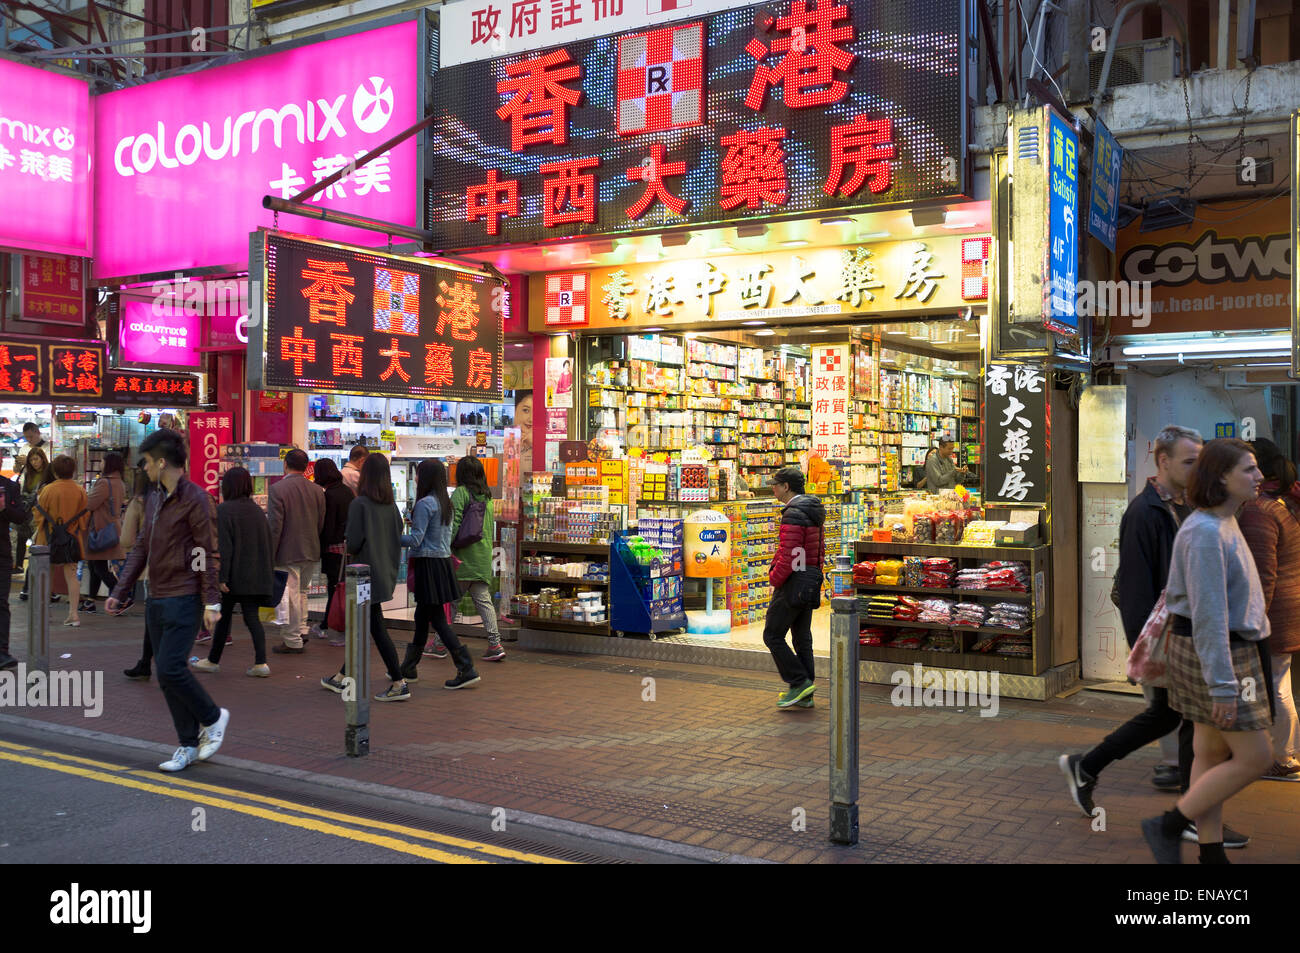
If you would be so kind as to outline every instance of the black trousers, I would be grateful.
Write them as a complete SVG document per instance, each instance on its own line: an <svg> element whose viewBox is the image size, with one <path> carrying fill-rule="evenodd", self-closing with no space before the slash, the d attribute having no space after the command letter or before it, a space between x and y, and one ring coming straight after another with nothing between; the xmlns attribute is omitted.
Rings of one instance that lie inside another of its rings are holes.
<svg viewBox="0 0 1300 953"><path fill-rule="evenodd" d="M187 663L201 622L202 606L200 597L195 595L151 599L146 610L147 625L154 655L157 661L158 681L172 716L179 742L183 746L198 747L200 727L214 724L220 716L220 711Z"/></svg>
<svg viewBox="0 0 1300 953"><path fill-rule="evenodd" d="M321 630L326 630L330 609L335 598L337 585L341 577L343 565L343 555L322 550L321 559L322 572L327 576L327 601L323 620L320 625Z"/></svg>
<svg viewBox="0 0 1300 953"><path fill-rule="evenodd" d="M815 672L811 630L812 608L794 608L789 604L783 587L774 592L767 615L763 638L773 657L780 675L792 688L814 679ZM791 634L794 647L793 652L786 641L787 631Z"/></svg>
<svg viewBox="0 0 1300 953"><path fill-rule="evenodd" d="M459 673L468 673L474 670L473 660L470 653L448 622L444 605L417 603L414 619L415 633L412 646L422 652L427 643L430 623L442 642L448 649Z"/></svg>
<svg viewBox="0 0 1300 953"><path fill-rule="evenodd" d="M209 654L209 661L215 664L219 664L232 626L234 609L237 604L240 608L246 625L252 638L255 656L255 664L266 664L265 631L259 612L261 607L262 597L256 596L251 597L229 593L223 593L221 603L221 615L214 631Z"/></svg>
<svg viewBox="0 0 1300 953"><path fill-rule="evenodd" d="M90 571L90 590L87 598L94 600L99 594L101 584L106 585L108 593L111 595L117 584L117 577L108 569L108 560L86 560Z"/></svg>
<svg viewBox="0 0 1300 953"><path fill-rule="evenodd" d="M0 560L0 582L4 583L3 591L0 595L0 657L10 655L10 639L11 617L9 602L10 588L8 584L12 566L11 561Z"/></svg>
<svg viewBox="0 0 1300 953"><path fill-rule="evenodd" d="M398 657L394 644L388 633L383 615L382 605L379 600L372 598L370 612L370 633L373 641L380 653L390 679L395 682L402 679ZM344 673L345 665L338 670L341 677Z"/></svg>
<svg viewBox="0 0 1300 953"><path fill-rule="evenodd" d="M1082 757L1081 766L1087 774L1096 777L1110 764L1156 741L1175 730L1179 731L1179 765L1181 789L1185 792L1190 784L1190 775L1193 756L1193 725L1169 706L1167 690L1159 688L1152 690L1152 700L1146 709L1104 738L1102 742Z"/></svg>

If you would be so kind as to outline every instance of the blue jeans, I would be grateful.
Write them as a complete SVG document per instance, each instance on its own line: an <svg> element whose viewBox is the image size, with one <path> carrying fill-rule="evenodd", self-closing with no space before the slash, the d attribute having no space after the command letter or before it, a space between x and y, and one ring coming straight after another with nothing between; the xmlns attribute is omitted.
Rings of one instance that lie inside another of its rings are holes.
<svg viewBox="0 0 1300 953"><path fill-rule="evenodd" d="M150 599L146 609L146 626L155 661L159 684L171 713L180 745L198 747L200 726L209 726L218 720L220 711L187 664L201 622L202 606L200 596L195 595Z"/></svg>

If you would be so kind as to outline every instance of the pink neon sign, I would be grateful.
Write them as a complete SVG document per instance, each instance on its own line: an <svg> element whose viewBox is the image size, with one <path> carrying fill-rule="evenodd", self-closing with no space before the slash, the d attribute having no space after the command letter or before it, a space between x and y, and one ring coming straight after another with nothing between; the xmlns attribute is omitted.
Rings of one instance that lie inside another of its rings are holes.
<svg viewBox="0 0 1300 953"><path fill-rule="evenodd" d="M273 214L260 206L263 195L290 197L419 121L419 27L414 20L102 95L95 98L95 279L247 264L250 231L273 224ZM314 199L314 205L406 225L416 225L419 203L416 137L409 138ZM374 233L294 216L280 224L288 230L355 244L376 245L384 240Z"/></svg>
<svg viewBox="0 0 1300 953"><path fill-rule="evenodd" d="M0 58L0 245L23 250L84 257L90 254L91 213L89 160L92 135L89 87L87 82Z"/></svg>
<svg viewBox="0 0 1300 953"><path fill-rule="evenodd" d="M197 367L201 361L199 355L201 318L197 313L180 306L124 298L122 302L119 337L122 360L127 363L151 366L162 365L184 367Z"/></svg>

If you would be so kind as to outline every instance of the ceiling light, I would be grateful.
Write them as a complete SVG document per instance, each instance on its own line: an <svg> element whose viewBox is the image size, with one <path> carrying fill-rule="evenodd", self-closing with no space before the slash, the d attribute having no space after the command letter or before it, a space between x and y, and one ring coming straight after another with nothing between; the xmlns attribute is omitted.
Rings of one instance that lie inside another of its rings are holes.
<svg viewBox="0 0 1300 953"><path fill-rule="evenodd" d="M906 331L898 330L890 330L885 332L890 335L897 335L904 336L908 333Z"/></svg>
<svg viewBox="0 0 1300 953"><path fill-rule="evenodd" d="M759 238L764 237L767 233L767 225L760 223L751 223L738 225L735 232L739 238Z"/></svg>
<svg viewBox="0 0 1300 953"><path fill-rule="evenodd" d="M891 233L887 231L876 231L858 235L856 239L858 241L866 241L891 237Z"/></svg>
<svg viewBox="0 0 1300 953"><path fill-rule="evenodd" d="M1278 350L1285 354L1290 352L1291 336L1286 333L1256 337L1245 337L1226 339L1210 339L1171 344L1130 345L1123 348L1122 353L1129 357L1187 355L1217 353L1263 352Z"/></svg>
<svg viewBox="0 0 1300 953"><path fill-rule="evenodd" d="M753 333L757 336L772 336L776 334L775 330L767 329L765 330L760 330Z"/></svg>
<svg viewBox="0 0 1300 953"><path fill-rule="evenodd" d="M724 242L716 245L706 250L706 254L719 254L736 251L736 249L732 246Z"/></svg>
<svg viewBox="0 0 1300 953"><path fill-rule="evenodd" d="M814 329L809 329L809 333L828 333L830 329L828 328L812 328Z"/></svg>
<svg viewBox="0 0 1300 953"><path fill-rule="evenodd" d="M574 266L581 265L595 265L599 263L595 259L588 258L571 262L569 263Z"/></svg>
<svg viewBox="0 0 1300 953"><path fill-rule="evenodd" d="M766 321L762 320L747 320L747 321L740 322L744 325L751 326L761 326L766 324Z"/></svg>
<svg viewBox="0 0 1300 953"><path fill-rule="evenodd" d="M834 217L820 220L819 224L826 226L842 225L853 224L854 219L847 217Z"/></svg>
<svg viewBox="0 0 1300 953"><path fill-rule="evenodd" d="M785 247L797 247L809 245L808 241L800 239L795 239L793 240L784 241L779 244Z"/></svg>
<svg viewBox="0 0 1300 953"><path fill-rule="evenodd" d="M665 328L656 326L657 327L649 327L642 329L645 332L661 332Z"/></svg>
<svg viewBox="0 0 1300 953"><path fill-rule="evenodd" d="M912 340L923 341L929 342L930 339L928 335L911 335L908 337Z"/></svg>

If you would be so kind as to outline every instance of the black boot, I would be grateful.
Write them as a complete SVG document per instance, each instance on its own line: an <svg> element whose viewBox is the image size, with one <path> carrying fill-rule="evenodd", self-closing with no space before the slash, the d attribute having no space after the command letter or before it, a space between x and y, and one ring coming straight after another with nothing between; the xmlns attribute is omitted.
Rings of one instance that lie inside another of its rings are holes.
<svg viewBox="0 0 1300 953"><path fill-rule="evenodd" d="M128 678L134 680L148 680L151 676L151 663L142 659L133 667L122 672Z"/></svg>
<svg viewBox="0 0 1300 953"><path fill-rule="evenodd" d="M407 647L404 659L400 669L402 677L409 682L418 682L418 676L417 667L421 657L423 647L410 642Z"/></svg>

